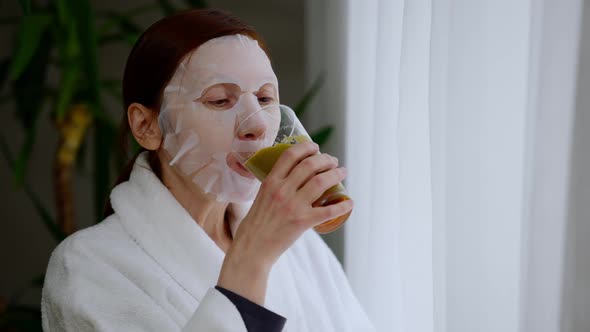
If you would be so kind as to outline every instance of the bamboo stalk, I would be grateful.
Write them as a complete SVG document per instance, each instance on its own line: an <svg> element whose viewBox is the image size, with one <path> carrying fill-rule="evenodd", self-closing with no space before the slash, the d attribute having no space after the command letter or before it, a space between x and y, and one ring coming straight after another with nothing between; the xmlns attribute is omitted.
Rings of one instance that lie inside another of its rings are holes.
<svg viewBox="0 0 590 332"><path fill-rule="evenodd" d="M72 179L76 156L81 144L85 137L91 121L91 116L86 104L78 104L72 106L66 117L60 121L55 123L59 133L59 138L54 167L54 179L57 214L57 221L59 226L65 234L70 235L78 229L75 221L73 187Z"/></svg>

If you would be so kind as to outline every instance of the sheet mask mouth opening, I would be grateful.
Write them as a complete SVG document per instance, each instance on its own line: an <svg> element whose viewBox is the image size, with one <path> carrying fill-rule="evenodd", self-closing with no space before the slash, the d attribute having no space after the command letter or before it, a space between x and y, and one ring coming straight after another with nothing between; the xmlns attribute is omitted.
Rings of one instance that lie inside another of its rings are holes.
<svg viewBox="0 0 590 332"><path fill-rule="evenodd" d="M226 160L227 160L227 164L229 168L237 173L242 176L248 178L253 179L255 178L253 174L244 167L237 158L235 154L233 153L229 153Z"/></svg>

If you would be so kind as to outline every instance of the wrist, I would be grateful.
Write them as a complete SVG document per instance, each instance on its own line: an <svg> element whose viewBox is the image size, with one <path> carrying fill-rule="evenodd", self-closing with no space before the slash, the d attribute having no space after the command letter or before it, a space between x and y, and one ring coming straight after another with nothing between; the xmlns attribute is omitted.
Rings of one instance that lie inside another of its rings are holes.
<svg viewBox="0 0 590 332"><path fill-rule="evenodd" d="M261 260L254 257L250 257L243 251L236 250L232 247L227 253L223 263L217 285L242 296L260 305L264 305L264 302L269 274L271 269L271 264L266 263Z"/></svg>

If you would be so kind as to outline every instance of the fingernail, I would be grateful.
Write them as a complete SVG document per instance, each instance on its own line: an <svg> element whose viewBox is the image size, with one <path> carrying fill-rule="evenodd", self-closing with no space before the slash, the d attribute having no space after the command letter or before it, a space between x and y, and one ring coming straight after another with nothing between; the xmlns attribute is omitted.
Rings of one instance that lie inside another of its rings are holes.
<svg viewBox="0 0 590 332"><path fill-rule="evenodd" d="M348 172L347 168L343 167L340 168L344 175L347 175L348 173Z"/></svg>

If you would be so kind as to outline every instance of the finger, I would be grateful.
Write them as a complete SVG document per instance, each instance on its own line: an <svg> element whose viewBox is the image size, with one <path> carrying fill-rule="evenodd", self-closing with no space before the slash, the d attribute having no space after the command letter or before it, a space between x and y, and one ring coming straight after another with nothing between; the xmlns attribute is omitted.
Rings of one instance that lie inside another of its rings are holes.
<svg viewBox="0 0 590 332"><path fill-rule="evenodd" d="M268 176L269 177L284 179L299 162L308 157L316 154L319 150L318 145L312 142L306 142L302 143L295 144L283 152L271 170Z"/></svg>
<svg viewBox="0 0 590 332"><path fill-rule="evenodd" d="M340 202L336 204L329 205L324 207L317 207L313 208L310 216L309 220L313 220L311 227L313 227L336 218L350 212L353 208L354 204L353 200L349 199Z"/></svg>
<svg viewBox="0 0 590 332"><path fill-rule="evenodd" d="M341 182L346 176L347 172L345 168L336 168L329 171L314 176L297 192L304 197L306 201L314 202L321 197L324 192L334 186Z"/></svg>
<svg viewBox="0 0 590 332"><path fill-rule="evenodd" d="M328 171L337 167L338 163L337 159L327 154L318 154L306 158L299 163L295 167L287 177L286 179L288 186L298 190L308 182L314 175Z"/></svg>

